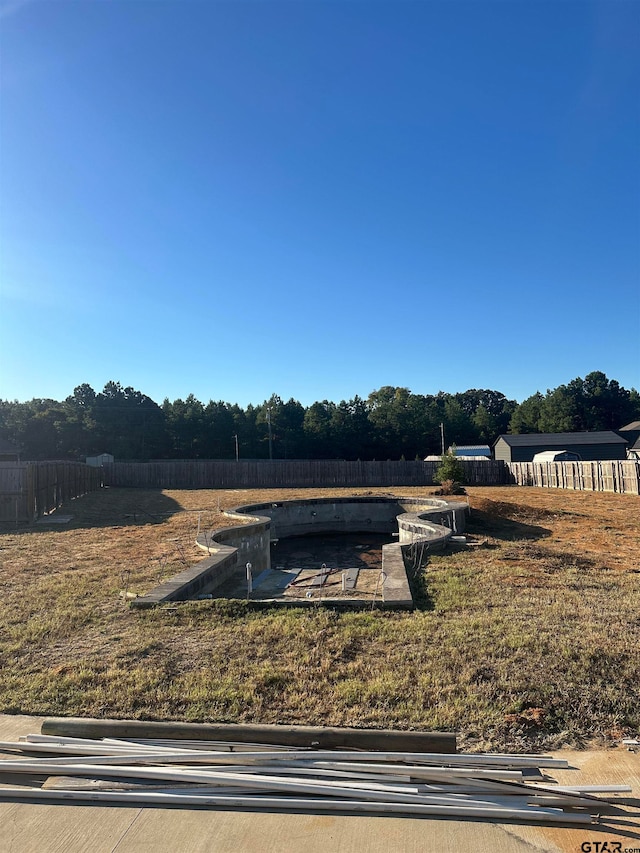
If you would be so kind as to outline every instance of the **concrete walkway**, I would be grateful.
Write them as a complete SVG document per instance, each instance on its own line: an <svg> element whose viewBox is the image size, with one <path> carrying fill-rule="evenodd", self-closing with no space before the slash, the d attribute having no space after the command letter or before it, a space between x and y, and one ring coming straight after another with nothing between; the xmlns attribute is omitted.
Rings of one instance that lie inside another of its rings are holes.
<svg viewBox="0 0 640 853"><path fill-rule="evenodd" d="M620 843L620 853L640 849L640 756L620 748L607 751L563 751L555 754L582 771L555 771L551 774L560 784L626 784L634 787L631 802L616 815L606 816L601 824L583 829L422 818L314 815L192 809L123 807L88 805L46 805L0 802L0 853L151 853L302 853L430 853L464 853L471 850L492 853L529 853L536 851L579 853L584 842L591 842L595 852L597 842L609 841L608 850L617 850L612 842ZM0 740L17 740L19 736L40 731L41 719L36 717L0 715ZM16 757L5 753L0 758Z"/></svg>

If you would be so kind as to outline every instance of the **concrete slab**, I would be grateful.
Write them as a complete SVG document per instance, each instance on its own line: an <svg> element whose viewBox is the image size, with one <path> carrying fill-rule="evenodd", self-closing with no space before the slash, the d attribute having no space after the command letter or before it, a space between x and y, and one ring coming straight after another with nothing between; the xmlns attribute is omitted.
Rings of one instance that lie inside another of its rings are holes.
<svg viewBox="0 0 640 853"><path fill-rule="evenodd" d="M280 595L289 584L299 576L299 569L278 569L268 571L264 580L254 586L254 589L260 587L260 594L266 597L272 596L274 597Z"/></svg>
<svg viewBox="0 0 640 853"><path fill-rule="evenodd" d="M0 853L165 853L299 853L300 849L308 853L409 853L478 851L482 853L578 853L585 842L590 842L595 852L597 842L609 841L608 850L615 850L613 842L619 843L621 851L640 847L640 755L620 748L604 751L563 751L554 754L568 759L580 771L554 771L551 775L561 784L630 784L633 788L632 805L621 807L620 814L605 817L602 825L585 828L550 827L454 820L242 812L186 809L123 807L80 805L46 805L0 802ZM0 740L17 740L20 735L40 731L41 717L0 716Z"/></svg>
<svg viewBox="0 0 640 853"><path fill-rule="evenodd" d="M55 524L68 524L72 520L73 516L71 515L64 515L56 513L55 514L43 516L36 520L36 524L44 525Z"/></svg>
<svg viewBox="0 0 640 853"><path fill-rule="evenodd" d="M346 571L345 585L345 589L349 591L356 588L359 572L360 570L357 568L351 568Z"/></svg>

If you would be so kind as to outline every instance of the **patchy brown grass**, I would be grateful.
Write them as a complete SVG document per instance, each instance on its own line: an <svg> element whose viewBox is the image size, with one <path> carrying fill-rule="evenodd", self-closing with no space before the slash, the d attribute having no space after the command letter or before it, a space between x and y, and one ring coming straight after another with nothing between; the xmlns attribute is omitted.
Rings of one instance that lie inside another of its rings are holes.
<svg viewBox="0 0 640 853"><path fill-rule="evenodd" d="M616 737L640 729L640 620L639 501L638 497L512 487L469 489L472 509L469 531L476 547L432 557L426 572L416 579L419 609L412 613L258 609L239 601L195 602L140 612L130 610L120 590L142 593L202 555L193 545L200 513L202 528L234 524L218 510L244 503L317 496L385 493L389 490L150 491L110 489L83 497L63 509L75 517L65 526L4 527L0 535L0 578L4 601L0 616L0 710L8 712L199 720L233 720L454 730L464 746L532 749ZM397 494L426 495L428 489L396 488Z"/></svg>

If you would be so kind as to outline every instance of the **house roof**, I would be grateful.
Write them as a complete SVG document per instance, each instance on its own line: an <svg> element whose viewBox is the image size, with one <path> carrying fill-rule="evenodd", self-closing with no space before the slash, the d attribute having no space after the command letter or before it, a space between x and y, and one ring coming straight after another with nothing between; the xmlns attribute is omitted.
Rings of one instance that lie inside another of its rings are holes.
<svg viewBox="0 0 640 853"><path fill-rule="evenodd" d="M640 420L629 423L618 430L619 431L633 431L640 430Z"/></svg>
<svg viewBox="0 0 640 853"><path fill-rule="evenodd" d="M610 430L604 431L546 434L534 434L500 435L494 445L501 439L511 447L532 446L557 446L582 444L583 445L614 444L626 443L627 440Z"/></svg>

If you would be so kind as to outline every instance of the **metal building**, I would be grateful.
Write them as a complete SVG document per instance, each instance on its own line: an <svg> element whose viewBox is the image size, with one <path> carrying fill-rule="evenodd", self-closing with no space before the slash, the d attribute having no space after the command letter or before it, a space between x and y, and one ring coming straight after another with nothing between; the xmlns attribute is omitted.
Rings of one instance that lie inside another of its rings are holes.
<svg viewBox="0 0 640 853"><path fill-rule="evenodd" d="M114 464L114 456L109 453L103 453L94 456L90 456L86 457L86 464L93 467L100 467L105 465Z"/></svg>
<svg viewBox="0 0 640 853"><path fill-rule="evenodd" d="M470 446L456 445L451 445L448 450L449 453L455 453L456 457L461 458L467 458L480 459L484 458L489 459L491 458L491 450L489 445L474 445Z"/></svg>
<svg viewBox="0 0 640 853"><path fill-rule="evenodd" d="M640 459L640 421L634 421L620 428L617 433L627 441L627 456L631 459Z"/></svg>
<svg viewBox="0 0 640 853"><path fill-rule="evenodd" d="M602 431L574 433L500 435L494 444L494 455L496 460L500 459L506 462L531 462L535 454L547 450L562 450L577 454L583 461L602 460L625 460L627 441L612 430Z"/></svg>

